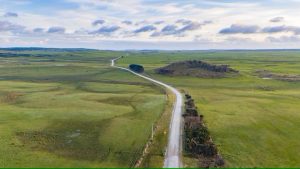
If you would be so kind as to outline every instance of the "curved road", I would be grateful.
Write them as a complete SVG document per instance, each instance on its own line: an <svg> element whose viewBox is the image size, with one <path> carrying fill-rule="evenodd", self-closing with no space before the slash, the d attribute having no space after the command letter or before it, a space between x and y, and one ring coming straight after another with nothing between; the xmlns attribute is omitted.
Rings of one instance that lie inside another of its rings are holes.
<svg viewBox="0 0 300 169"><path fill-rule="evenodd" d="M145 76L123 67L116 66L115 63L118 59L123 58L121 57L111 60L111 66L120 69L127 71L133 74L145 79L162 86L168 89L173 93L175 94L176 98L176 100L173 106L172 118L170 123L168 147L167 148L164 163L164 167L167 168L178 168L182 166L181 157L181 123L182 107L183 101L181 93L178 90L171 86L164 83Z"/></svg>

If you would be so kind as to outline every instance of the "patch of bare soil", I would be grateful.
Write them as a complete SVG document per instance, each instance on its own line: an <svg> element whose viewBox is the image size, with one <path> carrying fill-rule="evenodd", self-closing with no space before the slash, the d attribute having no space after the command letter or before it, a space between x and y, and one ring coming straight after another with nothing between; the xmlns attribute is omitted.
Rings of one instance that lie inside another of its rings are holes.
<svg viewBox="0 0 300 169"><path fill-rule="evenodd" d="M155 72L159 74L174 76L189 76L205 78L217 78L226 77L229 75L233 75L238 74L238 71L233 69L228 66L230 65L215 65L205 62L196 60L193 60L189 61L184 61L172 63L164 67L156 69Z"/></svg>
<svg viewBox="0 0 300 169"><path fill-rule="evenodd" d="M273 73L267 70L258 70L254 73L257 74L260 78L267 79L272 79L286 81L292 82L296 82L300 81L300 75L285 74L281 74Z"/></svg>

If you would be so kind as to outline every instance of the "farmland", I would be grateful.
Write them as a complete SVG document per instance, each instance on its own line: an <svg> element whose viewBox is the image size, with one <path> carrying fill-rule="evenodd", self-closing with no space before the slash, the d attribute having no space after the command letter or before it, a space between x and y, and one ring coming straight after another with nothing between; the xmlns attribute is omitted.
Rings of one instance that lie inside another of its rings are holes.
<svg viewBox="0 0 300 169"><path fill-rule="evenodd" d="M109 59L122 55L127 56L118 61L118 65L126 67L130 64L139 64L144 66L147 75L171 85L192 95L200 113L205 116L204 120L221 154L225 159L227 167L299 167L300 145L299 141L300 137L300 81L290 79L300 74L300 52L291 50L279 51L131 51L122 52L87 50L30 50L28 51L17 51L18 55L2 54L0 65L0 167L131 167L150 136L152 123L159 120L164 127L159 134L159 140L166 140L167 136L164 129L168 127L168 118L159 119L166 107L165 93L162 89L128 73L109 67ZM203 78L187 76L172 76L155 74L155 69L162 67L176 61L194 60L195 59L214 64L228 64L232 68L239 71L239 75L217 78ZM160 145L153 147L155 155L148 157L146 166L160 167L163 157L157 155L165 148ZM185 157L185 167L192 167L196 166L195 160ZM270 78L265 78L258 73L262 71L271 74ZM288 80L277 78L271 77L289 77ZM19 54L30 54L23 56Z"/></svg>
<svg viewBox="0 0 300 169"><path fill-rule="evenodd" d="M17 57L9 57L10 53L0 59L0 138L0 167L132 167L142 151L151 133L152 123L158 120L164 109L166 100L162 89L132 75L109 67L110 55L93 51L37 51L21 51ZM22 56L22 53L29 53L31 56ZM37 57L35 54L42 55Z"/></svg>
<svg viewBox="0 0 300 169"><path fill-rule="evenodd" d="M144 65L147 74L155 78L170 84L178 88L191 94L194 98L199 111L205 116L205 122L210 131L214 141L218 146L219 150L226 161L228 167L299 167L300 145L299 141L300 137L299 130L300 132L300 81L288 81L276 79L265 79L256 74L257 70L266 70L275 74L296 75L300 75L300 51L205 51L201 52L193 51L189 52L170 52L134 54L124 59L121 64L125 65L132 62ZM234 69L240 71L239 76L224 78L198 78L182 76L167 76L155 74L154 69L165 66L170 63L175 61L190 60L194 59L201 60L211 63L218 64L228 64ZM191 166L196 166L190 159L186 159L186 165Z"/></svg>

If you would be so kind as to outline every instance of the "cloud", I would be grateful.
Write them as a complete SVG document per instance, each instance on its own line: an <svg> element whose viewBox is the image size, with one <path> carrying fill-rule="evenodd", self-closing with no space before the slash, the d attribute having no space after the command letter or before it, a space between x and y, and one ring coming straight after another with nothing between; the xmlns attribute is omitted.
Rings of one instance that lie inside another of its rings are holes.
<svg viewBox="0 0 300 169"><path fill-rule="evenodd" d="M258 32L260 28L258 26L254 25L242 25L234 24L229 27L230 28L225 28L219 31L220 34L249 34L256 33Z"/></svg>
<svg viewBox="0 0 300 169"><path fill-rule="evenodd" d="M208 24L208 22L204 21L206 22L201 23L197 22L190 22L189 24L182 26L184 27L179 28L175 25L168 25L162 28L163 29L159 32L155 32L150 36L155 37L159 36L174 35L181 35L186 32L188 31L192 31L200 29L203 25Z"/></svg>
<svg viewBox="0 0 300 169"><path fill-rule="evenodd" d="M5 17L18 17L18 14L13 12L8 12L3 15Z"/></svg>
<svg viewBox="0 0 300 169"><path fill-rule="evenodd" d="M275 23L284 21L284 17L274 17L276 18L272 18L270 21L270 22L274 22Z"/></svg>
<svg viewBox="0 0 300 169"><path fill-rule="evenodd" d="M191 31L195 30L200 29L203 24L196 22L192 22L188 24L182 28L177 31L180 33L182 33L187 31Z"/></svg>
<svg viewBox="0 0 300 169"><path fill-rule="evenodd" d="M91 24L94 26L101 25L105 23L105 20L96 20Z"/></svg>
<svg viewBox="0 0 300 169"><path fill-rule="evenodd" d="M36 33L43 33L44 31L44 29L42 28L37 28L33 29L33 32Z"/></svg>
<svg viewBox="0 0 300 169"><path fill-rule="evenodd" d="M300 27L292 27L292 31L293 31L295 35L300 35Z"/></svg>
<svg viewBox="0 0 300 169"><path fill-rule="evenodd" d="M164 27L163 28L160 32L155 32L150 36L155 37L165 35L173 35L178 34L178 30L176 29L179 28L175 25L168 25Z"/></svg>
<svg viewBox="0 0 300 169"><path fill-rule="evenodd" d="M287 26L283 25L279 26L270 26L262 28L258 27L260 26L252 25L232 25L231 27L222 29L222 30L218 32L221 34L246 34L265 33L270 33L268 34L279 33L290 32L295 34L296 35L300 35L300 27L292 26Z"/></svg>
<svg viewBox="0 0 300 169"><path fill-rule="evenodd" d="M284 32L288 32L290 28L283 25L284 26L278 26L266 27L262 29L262 32L265 33L273 33Z"/></svg>
<svg viewBox="0 0 300 169"><path fill-rule="evenodd" d="M145 20L141 21L137 22L136 21L135 26L142 25L149 24L149 22Z"/></svg>
<svg viewBox="0 0 300 169"><path fill-rule="evenodd" d="M85 35L89 33L89 31L88 30L84 28L80 28L80 29L74 31L73 34L79 35L78 34L84 35L83 34Z"/></svg>
<svg viewBox="0 0 300 169"><path fill-rule="evenodd" d="M124 21L122 21L122 23L128 25L132 25L133 24L132 21L126 20Z"/></svg>
<svg viewBox="0 0 300 169"><path fill-rule="evenodd" d="M207 20L203 22L203 25L212 24L214 22L210 20Z"/></svg>
<svg viewBox="0 0 300 169"><path fill-rule="evenodd" d="M276 33L287 32L291 32L297 35L299 35L300 33L300 27L291 26L287 26L283 25L282 26L278 26L268 27L263 28L262 31L264 33Z"/></svg>
<svg viewBox="0 0 300 169"><path fill-rule="evenodd" d="M190 24L193 22L190 20L184 19L180 19L175 22L178 23L185 25Z"/></svg>
<svg viewBox="0 0 300 169"><path fill-rule="evenodd" d="M134 31L134 33L138 33L147 32L153 31L157 29L155 26L151 25L147 25L147 26L142 27Z"/></svg>
<svg viewBox="0 0 300 169"><path fill-rule="evenodd" d="M297 36L282 36L278 38L274 37L268 37L267 36L266 41L277 43L281 43L292 42L300 42L300 38Z"/></svg>
<svg viewBox="0 0 300 169"><path fill-rule="evenodd" d="M168 25L164 27L161 31L162 32L167 32L165 33L169 32L173 32L177 31L176 28L177 30L177 26L175 25Z"/></svg>
<svg viewBox="0 0 300 169"><path fill-rule="evenodd" d="M158 21L154 22L155 25L159 25L164 23L164 21Z"/></svg>
<svg viewBox="0 0 300 169"><path fill-rule="evenodd" d="M120 27L118 26L104 26L99 29L90 33L91 34L101 34L108 35L120 29Z"/></svg>
<svg viewBox="0 0 300 169"><path fill-rule="evenodd" d="M20 25L16 24L6 21L0 21L0 32L7 32L5 31L16 33L20 33L24 32L25 28L25 26Z"/></svg>
<svg viewBox="0 0 300 169"><path fill-rule="evenodd" d="M238 44L245 43L254 42L251 38L237 37L229 37L225 39L227 42L232 43Z"/></svg>
<svg viewBox="0 0 300 169"><path fill-rule="evenodd" d="M269 36L279 37L284 35L288 36L298 34L300 34L300 20L296 17L300 15L299 4L293 3L299 0L289 0L282 2L279 0L265 0L273 3L256 0L252 1L248 0L243 1L235 0L230 0L226 2L219 0L206 0L198 1L192 0L182 1L174 0L176 1L167 0L163 1L155 0L128 0L124 1L110 0L62 0L57 3L49 1L30 3L31 0L20 0L10 1L0 0L4 2L2 12L2 14L0 9L0 19L12 22L8 32L0 32L1 39L9 36L12 40L24 40L25 43L31 43L30 39L43 40L47 38L53 41L59 40L63 43L69 43L74 44L74 47L86 42L95 44L103 40L136 41L144 41L156 43L163 41L177 42L182 41L194 41L194 39L207 39L213 43L218 43L231 44L225 39L231 36L235 38L248 38L254 41L255 47L262 47L261 43L265 43L264 39ZM60 36L53 36L47 32L50 26L60 26L66 28L65 33ZM20 18L3 18L5 12L17 12ZM148 29L140 29L148 25L156 27L152 31ZM29 2L21 5L15 2L27 1ZM108 35L113 35L108 37L102 36L95 36L95 34ZM247 25L258 25L254 27L246 29ZM10 33L11 29L15 32L25 32L17 34ZM96 21L102 19L106 21L104 24ZM135 31L140 32L146 31L147 33L134 34ZM202 26L211 23L212 20L214 23L208 26ZM191 48L198 43L192 43ZM236 40L242 44L243 40ZM226 34L226 36L220 36L220 34ZM208 47L214 49L214 45ZM53 43L55 47L58 43ZM236 23L239 25L231 26ZM288 26L279 26L284 24ZM300 47L300 43L296 44Z"/></svg>
<svg viewBox="0 0 300 169"><path fill-rule="evenodd" d="M65 28L63 27L50 27L47 32L50 33L61 33L61 34L65 33Z"/></svg>

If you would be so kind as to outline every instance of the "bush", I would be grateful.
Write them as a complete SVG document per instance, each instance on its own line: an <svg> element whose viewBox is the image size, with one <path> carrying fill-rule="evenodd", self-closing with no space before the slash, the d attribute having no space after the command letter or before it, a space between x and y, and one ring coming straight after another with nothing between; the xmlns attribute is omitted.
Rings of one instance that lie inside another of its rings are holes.
<svg viewBox="0 0 300 169"><path fill-rule="evenodd" d="M202 144L209 140L209 132L207 128L208 127L202 126L198 129L196 137L198 143L199 142L201 144Z"/></svg>
<svg viewBox="0 0 300 169"><path fill-rule="evenodd" d="M144 72L144 67L140 65L135 64L131 64L130 66L129 64L129 69L135 72L140 73Z"/></svg>
<svg viewBox="0 0 300 169"><path fill-rule="evenodd" d="M203 145L204 144L208 141L210 137L209 138L209 133L207 128L203 126L199 127L201 128L190 129L186 129L185 133L187 144L191 144L190 145L186 145L191 149L194 149L194 150L191 151L195 151L195 148L199 145Z"/></svg>
<svg viewBox="0 0 300 169"><path fill-rule="evenodd" d="M216 146L212 143L208 143L210 144L206 144L204 147L203 146L201 150L203 155L206 156L211 157L217 154L217 150Z"/></svg>

